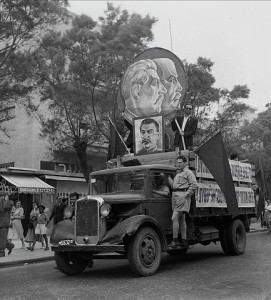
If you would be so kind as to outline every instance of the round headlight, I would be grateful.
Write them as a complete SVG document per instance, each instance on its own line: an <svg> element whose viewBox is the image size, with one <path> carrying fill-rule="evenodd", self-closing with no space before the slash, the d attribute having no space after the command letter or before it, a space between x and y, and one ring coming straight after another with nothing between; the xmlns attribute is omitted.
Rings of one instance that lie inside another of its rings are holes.
<svg viewBox="0 0 271 300"><path fill-rule="evenodd" d="M109 214L111 210L111 206L110 205L105 203L106 204L102 204L100 208L100 213L101 217L107 217Z"/></svg>
<svg viewBox="0 0 271 300"><path fill-rule="evenodd" d="M63 215L64 219L70 219L72 217L73 211L73 207L70 206L66 206L64 210Z"/></svg>

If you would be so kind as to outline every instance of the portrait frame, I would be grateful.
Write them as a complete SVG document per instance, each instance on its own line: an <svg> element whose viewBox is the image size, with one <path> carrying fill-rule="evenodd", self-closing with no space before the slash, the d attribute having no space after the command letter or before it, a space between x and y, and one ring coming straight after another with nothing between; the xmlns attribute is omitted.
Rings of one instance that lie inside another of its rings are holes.
<svg viewBox="0 0 271 300"><path fill-rule="evenodd" d="M161 58L167 58L173 61L174 65L175 65L178 76L178 79L182 87L182 95L180 99L180 103L181 107L180 108L182 109L185 103L186 96L188 87L188 78L185 69L184 65L180 58L172 52L166 49L159 47L155 47L144 50L140 53L131 61L130 65L131 65L141 60L149 59L151 60ZM126 106L124 98L121 92L121 88L122 84L123 76L122 77L121 83L118 90L118 92L117 101L119 110L123 113L125 110ZM162 110L160 114L161 114L165 115Z"/></svg>
<svg viewBox="0 0 271 300"><path fill-rule="evenodd" d="M134 149L134 154L135 156L142 155L147 155L156 153L160 153L165 151L165 141L164 134L165 136L164 121L164 116L161 114L157 115L156 115L149 117L138 117L133 119L133 123ZM159 124L159 139L157 143L157 150L148 152L149 153L144 153L143 147L142 144L142 136L140 130L140 126L144 119L145 120L146 120L149 119L153 120Z"/></svg>

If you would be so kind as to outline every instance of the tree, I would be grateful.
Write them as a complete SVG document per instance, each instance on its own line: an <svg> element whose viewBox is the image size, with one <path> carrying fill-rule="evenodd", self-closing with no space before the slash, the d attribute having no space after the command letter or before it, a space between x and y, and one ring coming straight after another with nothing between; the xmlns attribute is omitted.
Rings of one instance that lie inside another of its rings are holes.
<svg viewBox="0 0 271 300"><path fill-rule="evenodd" d="M32 65L32 77L40 88L41 98L41 104L35 106L32 101L29 105L39 114L43 130L43 134L50 139L52 148L62 150L72 145L78 156L81 169L88 182L89 172L87 162L87 152L88 146L102 144L110 140L107 113L116 122L118 117L117 110L117 95L118 87L122 73L137 54L146 48L148 43L153 37L151 29L156 20L148 16L143 17L137 14L129 15L126 10L121 11L119 7L115 8L112 4L108 3L105 17L100 17L97 22L85 15L74 17L71 28L63 33L52 30L44 37L38 49L31 55ZM51 113L44 116L41 110L45 106Z"/></svg>
<svg viewBox="0 0 271 300"><path fill-rule="evenodd" d="M267 181L269 187L271 184L271 118L271 107L268 105L266 105L266 110L258 114L257 118L249 122L245 120L241 127L236 130L232 135L230 139L232 141L228 145L228 153L234 152L238 153L239 160L245 160L254 165L255 165L255 172L261 169L259 165L259 161L261 160L262 169L265 177ZM261 176L257 176L258 180Z"/></svg>
<svg viewBox="0 0 271 300"><path fill-rule="evenodd" d="M265 173L268 184L271 185L271 107L267 105L267 109L264 111L258 114L257 118L250 123L246 122L240 129L239 138L239 142L238 144L240 153L242 153L243 157L249 159L250 162L258 167L258 157L261 156L263 168Z"/></svg>
<svg viewBox="0 0 271 300"><path fill-rule="evenodd" d="M212 71L214 64L210 59L199 57L196 64L190 64L185 61L185 67L188 79L188 88L186 98L186 102L191 102L195 109L195 114L198 119L200 125L198 129L195 141L195 144L199 144L203 139L218 129L223 130L223 135L227 150L230 150L234 137L236 136L234 132L235 131L241 116L243 115L247 108L246 104L237 101L241 99L248 98L249 92L250 92L246 85L243 86L239 85L234 86L232 90L230 91L226 89L218 88L214 87L215 81ZM221 110L214 112L212 110L215 104L220 105Z"/></svg>
<svg viewBox="0 0 271 300"><path fill-rule="evenodd" d="M220 90L220 99L224 102L222 105L222 110L217 112L217 116L214 120L214 126L217 128L233 127L237 125L240 119L248 107L245 103L236 101L240 99L248 98L250 90L245 86L235 85L232 91L225 89Z"/></svg>
<svg viewBox="0 0 271 300"><path fill-rule="evenodd" d="M243 115L247 111L248 107L244 102L238 102L238 100L248 98L250 91L246 85L235 85L231 91L224 89L220 90L220 98L222 103L221 110L218 110L217 114L212 121L210 128L212 130L222 130L225 146L228 153L235 152L236 139L238 139L238 129L241 124Z"/></svg>
<svg viewBox="0 0 271 300"><path fill-rule="evenodd" d="M118 116L117 95L118 89L122 74L125 70L133 58L139 53L147 48L147 44L153 39L153 35L151 29L156 20L148 15L143 17L138 14L129 15L126 10L121 11L119 7L115 8L112 4L108 3L105 13L105 17L100 17L97 26L100 32L96 34L95 44L88 41L76 40L76 46L74 49L74 67L73 72L78 75L80 81L85 87L90 96L91 101L93 105L93 112L96 117L95 106L97 102L103 100L107 107L106 113L109 113L115 123ZM104 130L97 121L96 124L106 138L109 139L109 132L108 127ZM78 59L78 53L82 53L83 49L84 57Z"/></svg>
<svg viewBox="0 0 271 300"><path fill-rule="evenodd" d="M27 80L28 76L29 66L24 54L20 53L22 50L27 52L37 41L36 41L39 36L38 32L43 30L46 26L54 24L67 13L62 9L68 5L68 0L62 0L1 0L0 3L0 96L0 105L3 117L0 122L0 131L8 135L7 127L5 129L5 122L9 120L12 116L8 113L11 101L18 101L26 96L31 90L32 84Z"/></svg>
<svg viewBox="0 0 271 300"><path fill-rule="evenodd" d="M202 122L208 115L210 106L219 101L220 96L219 93L219 89L214 87L215 79L213 75L211 74L214 63L210 60L202 57L199 57L196 64L190 64L185 61L185 67L188 79L188 86L186 98L186 102L192 102L195 109L195 114Z"/></svg>

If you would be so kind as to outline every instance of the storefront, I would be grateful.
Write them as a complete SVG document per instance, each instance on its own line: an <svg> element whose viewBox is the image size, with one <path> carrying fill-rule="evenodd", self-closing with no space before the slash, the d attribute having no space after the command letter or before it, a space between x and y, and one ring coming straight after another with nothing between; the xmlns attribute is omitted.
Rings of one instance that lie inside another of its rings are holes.
<svg viewBox="0 0 271 300"><path fill-rule="evenodd" d="M69 176L48 175L44 175L44 180L50 185L54 187L55 187L56 191L57 197L65 197L69 198L70 194L76 191L79 195L79 197L82 197L88 194L88 185L84 177L78 176L76 177L71 175Z"/></svg>
<svg viewBox="0 0 271 300"><path fill-rule="evenodd" d="M47 183L43 181L36 176L27 174L11 174L6 172L4 173L0 173L0 191L5 192L10 195L10 199L15 201L20 200L22 204L24 210L25 218L21 221L24 229L24 234L26 234L29 221L29 216L32 209L33 202L35 202L39 205L43 205L47 208L44 210L48 213L51 209L54 203L55 195L55 188Z"/></svg>

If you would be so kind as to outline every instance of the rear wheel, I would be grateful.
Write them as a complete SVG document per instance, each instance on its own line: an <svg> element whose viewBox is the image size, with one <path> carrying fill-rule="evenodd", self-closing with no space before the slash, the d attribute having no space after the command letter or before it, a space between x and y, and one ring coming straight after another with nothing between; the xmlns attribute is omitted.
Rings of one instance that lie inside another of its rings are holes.
<svg viewBox="0 0 271 300"><path fill-rule="evenodd" d="M246 233L244 225L242 221L238 219L232 221L229 225L228 232L228 244L231 256L232 255L240 255L244 253L246 246Z"/></svg>
<svg viewBox="0 0 271 300"><path fill-rule="evenodd" d="M83 260L78 253L72 252L58 252L56 251L54 255L55 255L55 259L58 269L64 273L65 274L70 275L74 275L82 273L88 265L89 263L87 260Z"/></svg>
<svg viewBox="0 0 271 300"><path fill-rule="evenodd" d="M161 259L161 255L162 251L161 244L159 237L155 230L149 227L143 227L135 234L129 242L128 245L127 253L131 268L134 273L140 276L149 276L154 274L158 269L160 265Z"/></svg>
<svg viewBox="0 0 271 300"><path fill-rule="evenodd" d="M238 219L235 219L228 223L223 226L220 231L220 240L221 246L225 254L230 255L240 255L244 253L246 246L246 233L244 225L242 221Z"/></svg>
<svg viewBox="0 0 271 300"><path fill-rule="evenodd" d="M228 235L228 224L225 224L220 230L219 234L220 236L220 241L223 252L227 255L230 255L231 253L229 248Z"/></svg>

